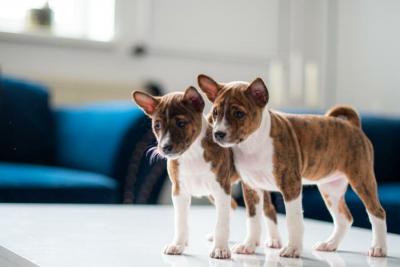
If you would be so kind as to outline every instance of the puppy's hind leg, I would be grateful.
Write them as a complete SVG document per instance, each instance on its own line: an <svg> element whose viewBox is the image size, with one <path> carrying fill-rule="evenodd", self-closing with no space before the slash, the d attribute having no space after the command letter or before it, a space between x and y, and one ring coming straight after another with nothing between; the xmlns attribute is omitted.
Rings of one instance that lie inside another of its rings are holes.
<svg viewBox="0 0 400 267"><path fill-rule="evenodd" d="M350 227L353 221L352 216L346 204L344 195L348 186L347 178L344 176L336 180L323 184L319 184L318 188L331 215L333 220L334 225L334 229L331 235L326 241L318 243L315 245L314 249L321 251L335 251L343 238Z"/></svg>
<svg viewBox="0 0 400 267"><path fill-rule="evenodd" d="M349 177L350 184L362 201L366 208L372 228L373 237L372 240L372 245L368 253L369 256L378 257L385 257L387 253L386 234L387 236L386 214L378 198L376 179L372 169L363 177L356 175Z"/></svg>

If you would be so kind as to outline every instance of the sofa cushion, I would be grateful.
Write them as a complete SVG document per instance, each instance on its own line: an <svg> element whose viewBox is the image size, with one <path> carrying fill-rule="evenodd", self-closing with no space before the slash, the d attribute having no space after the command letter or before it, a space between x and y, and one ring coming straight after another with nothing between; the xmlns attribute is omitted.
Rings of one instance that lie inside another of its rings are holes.
<svg viewBox="0 0 400 267"><path fill-rule="evenodd" d="M28 164L0 162L0 202L36 202L75 203L81 202L92 203L114 203L117 199L118 187L116 181L109 177L99 174L69 169Z"/></svg>
<svg viewBox="0 0 400 267"><path fill-rule="evenodd" d="M123 140L129 128L144 117L143 113L131 103L131 100L126 102L112 102L92 104L79 107L65 107L59 108L56 112L57 157L57 164L68 167L100 173L105 175L112 176L115 172L114 167L116 158Z"/></svg>
<svg viewBox="0 0 400 267"><path fill-rule="evenodd" d="M375 154L375 166L376 178L379 183L383 181L388 182L395 182L399 181L400 176L398 168L400 165L400 157L398 157L397 152L400 148L400 119L391 117L372 115L362 115L362 126L364 131L371 141L373 145Z"/></svg>
<svg viewBox="0 0 400 267"><path fill-rule="evenodd" d="M54 156L55 141L54 128L52 117L48 101L48 95L46 87L42 85L34 83L0 76L0 160L5 161L11 161L35 163L50 163Z"/></svg>

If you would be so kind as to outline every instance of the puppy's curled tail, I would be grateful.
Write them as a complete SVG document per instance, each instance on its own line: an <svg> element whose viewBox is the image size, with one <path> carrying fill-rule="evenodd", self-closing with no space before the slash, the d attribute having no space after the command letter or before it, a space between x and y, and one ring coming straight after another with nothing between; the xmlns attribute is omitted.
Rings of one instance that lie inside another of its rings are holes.
<svg viewBox="0 0 400 267"><path fill-rule="evenodd" d="M346 120L356 127L361 127L361 121L359 116L355 109L349 106L341 105L339 105L332 108L325 113L325 116L327 116L339 118Z"/></svg>

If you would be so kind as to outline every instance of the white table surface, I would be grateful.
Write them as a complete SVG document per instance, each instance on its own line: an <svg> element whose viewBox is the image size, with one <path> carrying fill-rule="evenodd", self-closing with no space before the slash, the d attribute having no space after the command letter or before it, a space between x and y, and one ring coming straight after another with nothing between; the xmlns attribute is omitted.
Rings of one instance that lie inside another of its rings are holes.
<svg viewBox="0 0 400 267"><path fill-rule="evenodd" d="M18 266L22 267L39 266L49 267L55 266L94 267L111 266L173 266L177 267L192 266L303 266L367 266L380 267L400 266L400 235L390 234L388 238L389 248L389 258L370 258L365 255L370 244L371 234L369 230L352 227L341 246L339 252L330 253L316 252L311 249L313 244L328 237L332 228L332 224L310 220L306 220L305 229L305 250L301 259L286 259L278 257L278 250L259 248L255 256L233 255L232 260L215 260L208 257L212 244L206 241L206 236L213 228L215 217L213 208L193 206L190 213L190 233L189 246L183 256L166 256L161 253L162 247L171 240L173 233L173 210L171 206L58 205L32 205L0 204L0 267ZM239 208L233 215L231 225L231 244L241 240L245 233L245 211ZM284 240L286 240L286 233L284 217L279 217L280 230Z"/></svg>

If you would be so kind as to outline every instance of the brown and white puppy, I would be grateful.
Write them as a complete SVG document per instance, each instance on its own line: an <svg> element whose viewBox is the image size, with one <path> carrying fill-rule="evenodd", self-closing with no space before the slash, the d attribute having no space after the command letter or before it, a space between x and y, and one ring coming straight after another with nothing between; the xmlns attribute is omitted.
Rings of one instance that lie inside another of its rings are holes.
<svg viewBox="0 0 400 267"><path fill-rule="evenodd" d="M256 189L278 191L282 193L286 210L289 243L281 250L280 255L284 257L300 257L303 241L302 184L317 184L334 221L334 231L327 240L316 245L316 250L335 251L353 220L346 205L344 196L349 183L361 199L367 210L372 226L373 237L372 244L368 254L372 256L386 256L386 225L385 212L378 199L376 181L373 168L373 147L361 128L360 120L357 114L352 108L342 106L333 108L323 116L311 115L295 115L276 112L266 108L269 98L268 91L262 79L258 78L251 83L242 82L218 83L204 75L199 75L198 81L201 88L213 103L213 136L215 141L223 147L232 147L235 165L243 181L251 187Z"/></svg>
<svg viewBox="0 0 400 267"><path fill-rule="evenodd" d="M215 144L212 137L212 130L203 114L204 104L203 98L194 87L190 87L183 93L173 93L160 97L154 97L143 92L135 91L132 96L136 102L152 120L153 131L158 142L158 152L167 158L168 173L172 183L172 199L175 211L175 235L172 243L165 247L164 254L181 255L188 242L188 211L190 204L191 196L208 196L213 200L217 213L217 221L213 237L214 247L210 255L214 258L230 258L230 250L228 246L230 209L231 203L231 183L237 181L238 177L233 165L232 151Z"/></svg>

